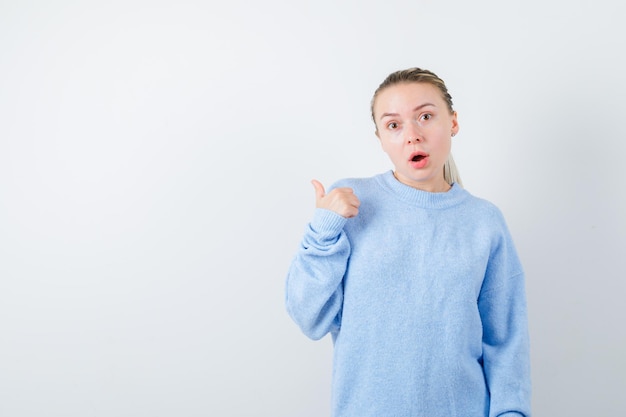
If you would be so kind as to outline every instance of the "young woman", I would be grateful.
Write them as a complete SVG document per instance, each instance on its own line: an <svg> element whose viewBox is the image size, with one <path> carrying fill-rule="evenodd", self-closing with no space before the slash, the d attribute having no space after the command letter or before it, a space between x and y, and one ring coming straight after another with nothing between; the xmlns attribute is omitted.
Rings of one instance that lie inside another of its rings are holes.
<svg viewBox="0 0 626 417"><path fill-rule="evenodd" d="M451 139L460 129L445 82L428 70L413 68L391 73L376 90L371 105L377 136L395 168L370 178L340 180L327 191L320 182L313 180L317 207L289 269L286 284L286 306L289 314L307 336L317 341L330 332L334 343L332 409L333 417L438 417L460 417L531 416L529 350L524 274L504 218L496 206L463 190L450 154Z"/></svg>

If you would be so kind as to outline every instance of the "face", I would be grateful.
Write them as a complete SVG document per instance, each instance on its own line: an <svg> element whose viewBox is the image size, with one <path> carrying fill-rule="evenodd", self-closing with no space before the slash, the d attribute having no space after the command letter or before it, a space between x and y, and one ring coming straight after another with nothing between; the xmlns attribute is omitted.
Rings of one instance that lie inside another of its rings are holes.
<svg viewBox="0 0 626 417"><path fill-rule="evenodd" d="M394 174L399 181L405 184L424 191L439 192L447 191L450 187L444 180L443 167L451 150L451 136L458 132L457 112L451 113L439 89L431 84L413 82L397 84L386 88L379 92L374 104L374 116L377 130L376 134L380 140L383 150L387 153L395 168Z"/></svg>

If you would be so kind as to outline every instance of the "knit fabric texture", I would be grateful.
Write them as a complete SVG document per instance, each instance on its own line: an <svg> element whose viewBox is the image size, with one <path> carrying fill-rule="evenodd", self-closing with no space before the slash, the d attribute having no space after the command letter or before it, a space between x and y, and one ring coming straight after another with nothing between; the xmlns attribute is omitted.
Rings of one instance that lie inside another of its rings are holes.
<svg viewBox="0 0 626 417"><path fill-rule="evenodd" d="M341 180L330 187L351 187L361 202L358 216L348 219L328 210L317 208L288 271L286 282L286 307L289 314L305 335L316 341L330 333L334 346L331 406L333 417L460 417L531 416L529 349L524 273L503 216L495 205L472 195L455 183L448 192L432 193L418 190L400 183L389 171L373 177Z"/></svg>

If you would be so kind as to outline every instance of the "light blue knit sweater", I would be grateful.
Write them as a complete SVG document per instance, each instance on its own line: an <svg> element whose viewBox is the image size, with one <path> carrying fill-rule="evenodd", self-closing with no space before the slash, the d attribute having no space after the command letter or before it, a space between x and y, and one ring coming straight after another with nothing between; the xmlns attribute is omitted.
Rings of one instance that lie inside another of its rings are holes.
<svg viewBox="0 0 626 417"><path fill-rule="evenodd" d="M456 184L446 193L428 193L401 184L390 171L371 178L342 180L332 187L351 187L361 202L358 217L346 219L329 210L317 208L287 274L286 305L288 313L308 337L317 340L330 333L334 343L332 390L332 416L338 417L461 417L530 416L530 371L524 274L501 212L493 204L473 196Z"/></svg>

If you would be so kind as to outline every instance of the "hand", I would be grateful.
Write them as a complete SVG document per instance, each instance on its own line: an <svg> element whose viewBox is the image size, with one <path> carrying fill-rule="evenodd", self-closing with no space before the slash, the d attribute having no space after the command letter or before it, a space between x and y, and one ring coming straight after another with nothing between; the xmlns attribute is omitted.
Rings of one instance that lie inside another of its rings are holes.
<svg viewBox="0 0 626 417"><path fill-rule="evenodd" d="M350 218L355 217L358 213L358 207L361 205L359 200L351 188L343 187L334 189L328 194L325 193L324 186L318 181L314 179L311 182L314 186L316 197L316 207L330 210L346 218Z"/></svg>

